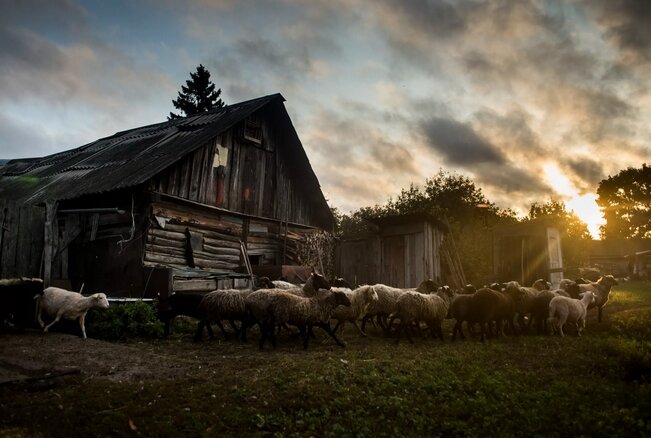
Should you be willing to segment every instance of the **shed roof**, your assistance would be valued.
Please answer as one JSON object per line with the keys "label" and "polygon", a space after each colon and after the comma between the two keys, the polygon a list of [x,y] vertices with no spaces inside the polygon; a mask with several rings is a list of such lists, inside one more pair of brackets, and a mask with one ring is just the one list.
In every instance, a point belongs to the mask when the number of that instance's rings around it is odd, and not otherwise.
{"label": "shed roof", "polygon": [[280,128],[289,140],[283,146],[300,165],[299,174],[302,180],[302,185],[320,208],[327,210],[327,215],[331,215],[318,181],[283,103],[285,99],[279,94],[272,94],[203,113],[119,132],[80,147],[40,158],[20,159],[10,161],[0,169],[0,198],[35,204],[50,200],[55,201],[74,199],[85,195],[102,193],[136,186],[143,183],[200,147],[210,140],[263,107],[268,107],[278,116],[276,120],[284,125]]}

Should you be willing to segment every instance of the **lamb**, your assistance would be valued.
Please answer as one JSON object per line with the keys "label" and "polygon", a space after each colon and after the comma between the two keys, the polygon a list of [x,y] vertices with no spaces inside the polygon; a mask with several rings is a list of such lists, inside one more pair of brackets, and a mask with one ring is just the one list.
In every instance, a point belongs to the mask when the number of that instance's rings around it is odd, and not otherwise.
{"label": "lamb", "polygon": [[[250,319],[245,305],[246,299],[253,291],[249,290],[228,289],[226,290],[216,290],[204,295],[197,309],[200,319],[194,339],[197,341],[201,340],[204,326],[208,328],[211,339],[212,337],[210,326],[212,322],[216,323],[220,329],[225,339],[229,337],[220,321],[227,319],[238,337],[241,335],[243,341],[246,341],[246,328],[250,323]],[[240,329],[237,328],[235,321],[241,321]]]}
{"label": "lamb", "polygon": [[310,297],[303,297],[291,294],[284,291],[260,290],[252,293],[246,298],[246,307],[252,317],[259,322],[261,329],[260,349],[263,349],[265,341],[268,337],[275,349],[276,341],[273,328],[277,325],[286,324],[295,325],[300,328],[303,335],[303,344],[304,350],[308,348],[310,330],[312,326],[319,326],[332,337],[339,346],[345,346],[330,329],[329,321],[338,305],[351,306],[350,299],[341,291],[329,291]]}
{"label": "lamb", "polygon": [[597,307],[598,311],[598,322],[602,322],[603,308],[609,299],[609,294],[612,286],[619,284],[612,275],[606,275],[601,277],[595,282],[579,285],[580,291],[583,292],[589,291],[593,293],[595,297],[595,301],[589,308]]}
{"label": "lamb", "polygon": [[24,329],[34,324],[35,306],[34,298],[43,293],[43,280],[39,278],[23,278],[17,278],[0,280],[0,325],[6,324],[20,329]]}
{"label": "lamb", "polygon": [[333,288],[330,290],[340,290],[346,294],[351,302],[351,306],[340,306],[336,308],[332,318],[337,320],[337,324],[333,330],[336,333],[339,327],[341,327],[341,333],[343,334],[345,323],[350,322],[356,327],[363,336],[367,336],[365,332],[357,325],[357,320],[364,315],[368,306],[379,299],[377,294],[372,286],[365,285],[353,290],[342,288]]}
{"label": "lamb", "polygon": [[565,289],[558,289],[540,292],[534,299],[532,306],[531,313],[532,322],[535,321],[538,334],[548,333],[547,321],[549,317],[549,304],[552,299],[557,296],[562,296],[570,298],[579,299],[580,290],[578,285],[574,281],[565,282]]}
{"label": "lamb", "polygon": [[[202,316],[198,309],[201,302],[205,295],[201,293],[175,293],[165,300],[161,300],[159,306],[159,317],[164,323],[164,336],[169,336],[172,321],[176,316],[185,315],[200,320]],[[210,337],[213,337],[212,329],[208,323],[207,327]]]}
{"label": "lamb", "polygon": [[390,315],[390,326],[395,318],[399,318],[401,322],[397,335],[396,343],[398,343],[403,332],[405,333],[410,343],[413,343],[409,328],[414,323],[425,322],[429,328],[433,336],[437,335],[443,342],[444,338],[441,325],[446,317],[454,294],[449,287],[441,287],[436,294],[425,294],[414,291],[407,291],[398,298],[396,302],[396,312]]}
{"label": "lamb", "polygon": [[586,291],[580,300],[559,296],[553,298],[549,304],[549,316],[548,321],[554,332],[558,332],[562,338],[564,336],[563,327],[565,323],[574,323],[577,329],[577,335],[580,336],[582,331],[585,327],[585,320],[588,307],[595,302],[595,297],[592,291]]}
{"label": "lamb", "polygon": [[[72,320],[79,319],[79,323],[84,340],[87,338],[85,328],[85,318],[88,311],[92,308],[107,309],[109,305],[106,295],[103,293],[96,293],[88,297],[85,297],[79,293],[66,290],[54,287],[47,287],[38,299],[37,308],[37,319],[44,333],[48,332],[49,328],[62,318]],[[46,326],[42,319],[43,312],[55,318],[50,324]]]}

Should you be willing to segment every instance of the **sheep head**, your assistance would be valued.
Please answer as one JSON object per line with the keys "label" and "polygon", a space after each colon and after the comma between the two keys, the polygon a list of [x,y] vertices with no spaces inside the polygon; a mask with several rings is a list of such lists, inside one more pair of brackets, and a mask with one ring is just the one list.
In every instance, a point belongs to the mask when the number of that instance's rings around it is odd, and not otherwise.
{"label": "sheep head", "polygon": [[339,305],[348,307],[351,306],[351,302],[347,295],[343,292],[339,291],[332,291],[332,296],[336,305],[339,306]]}
{"label": "sheep head", "polygon": [[613,275],[604,275],[596,282],[602,285],[607,287],[611,287],[618,284],[617,280],[615,279]]}
{"label": "sheep head", "polygon": [[433,280],[431,279],[427,279],[422,281],[416,289],[416,291],[420,292],[421,293],[428,294],[433,293],[437,291],[439,285]]}
{"label": "sheep head", "polygon": [[319,291],[317,290],[322,289],[329,290],[331,287],[331,285],[325,277],[319,274],[314,271],[312,271],[308,280],[311,280],[311,283],[315,291]]}
{"label": "sheep head", "polygon": [[105,309],[109,308],[109,303],[107,299],[107,296],[103,293],[96,293],[91,296],[93,305],[93,307]]}

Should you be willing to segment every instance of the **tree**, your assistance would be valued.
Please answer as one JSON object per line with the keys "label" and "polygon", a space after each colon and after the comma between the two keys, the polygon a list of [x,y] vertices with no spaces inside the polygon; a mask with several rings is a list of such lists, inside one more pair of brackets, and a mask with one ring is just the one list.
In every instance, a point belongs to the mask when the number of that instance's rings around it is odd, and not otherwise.
{"label": "tree", "polygon": [[177,98],[172,101],[175,108],[180,110],[185,114],[181,115],[170,112],[168,120],[189,116],[197,113],[204,112],[223,107],[225,103],[220,99],[221,89],[215,90],[215,85],[210,79],[210,73],[201,63],[196,69],[195,73],[190,73],[191,79],[186,81],[186,85],[182,86]]}
{"label": "tree", "polygon": [[600,227],[601,238],[651,238],[651,168],[644,163],[641,168],[626,168],[614,176],[610,176],[600,182],[597,191],[597,204],[603,209],[606,223]]}

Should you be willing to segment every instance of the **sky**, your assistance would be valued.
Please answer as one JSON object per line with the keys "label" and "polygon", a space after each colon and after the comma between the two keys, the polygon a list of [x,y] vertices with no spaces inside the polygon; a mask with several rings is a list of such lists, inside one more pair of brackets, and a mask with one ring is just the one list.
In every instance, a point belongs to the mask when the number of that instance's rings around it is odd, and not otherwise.
{"label": "sky", "polygon": [[411,184],[421,185],[441,169],[471,177],[491,202],[525,215],[533,202],[560,200],[587,222],[595,238],[601,217],[595,201],[598,182],[628,167],[640,167],[651,154],[651,2],[643,0],[510,1],[274,0],[267,1],[205,0],[0,0],[0,159],[42,156],[79,146],[123,130],[166,120],[176,93],[199,63],[207,67],[226,104],[280,92],[329,204],[345,213],[385,202]]}

